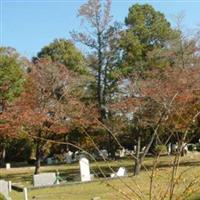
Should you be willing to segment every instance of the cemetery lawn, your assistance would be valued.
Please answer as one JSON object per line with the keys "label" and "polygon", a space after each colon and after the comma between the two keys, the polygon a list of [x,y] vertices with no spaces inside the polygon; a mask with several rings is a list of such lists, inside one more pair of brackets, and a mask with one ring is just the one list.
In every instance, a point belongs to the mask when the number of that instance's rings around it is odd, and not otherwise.
{"label": "cemetery lawn", "polygon": [[[149,180],[150,182],[149,174],[144,168],[140,175],[135,177],[133,176],[127,178],[107,180],[101,179],[95,182],[78,184],[71,184],[58,187],[30,190],[29,191],[29,200],[34,199],[51,200],[88,200],[94,197],[101,197],[102,200],[120,200],[124,198],[120,191],[125,192],[128,196],[135,197],[134,191],[141,194],[144,200],[149,190]],[[181,159],[179,174],[184,173],[180,178],[179,183],[175,191],[177,195],[182,194],[185,187],[192,181],[194,177],[200,176],[200,155],[188,155]],[[9,169],[11,170],[0,169],[0,179],[10,180],[18,185],[24,186],[28,187],[32,185],[32,176],[35,169],[31,167],[20,167]],[[159,163],[159,167],[156,171],[154,186],[154,194],[163,193],[169,183],[172,168],[170,166],[174,157],[167,156],[165,157],[161,157]],[[125,160],[111,161],[105,162],[91,163],[91,173],[99,173],[99,167],[106,173],[112,173],[111,167],[116,171],[121,166],[125,166],[131,173],[133,166],[133,162],[130,158]],[[79,177],[79,168],[78,164],[59,165],[45,166],[41,167],[41,172],[54,172],[59,169],[61,177],[69,182],[74,178]],[[23,193],[14,191],[12,191],[11,196],[13,200],[23,200]],[[145,168],[151,168],[153,159],[148,157],[145,161]],[[200,200],[200,196],[194,194],[191,200]],[[195,187],[197,186],[196,191],[200,192],[199,182]]]}

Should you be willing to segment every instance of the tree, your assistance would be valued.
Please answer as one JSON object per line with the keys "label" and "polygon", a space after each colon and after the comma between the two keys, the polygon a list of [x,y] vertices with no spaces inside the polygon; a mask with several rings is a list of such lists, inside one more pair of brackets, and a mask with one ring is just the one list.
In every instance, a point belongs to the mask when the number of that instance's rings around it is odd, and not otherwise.
{"label": "tree", "polygon": [[102,116],[102,118],[105,118],[105,111],[103,103],[103,81],[105,74],[104,75],[105,63],[106,65],[105,60],[104,49],[106,49],[107,43],[107,37],[105,37],[106,31],[108,30],[110,21],[111,20],[110,11],[110,7],[111,1],[107,0],[105,5],[104,10],[102,10],[101,3],[99,0],[89,0],[89,1],[81,6],[79,10],[78,16],[82,17],[89,25],[92,30],[92,34],[82,32],[84,33],[72,32],[72,36],[74,40],[82,43],[90,48],[95,51],[94,57],[94,63],[93,61],[94,68],[96,67],[97,74],[96,75],[96,83],[97,85],[96,90],[96,94],[97,100]]}
{"label": "tree", "polygon": [[[121,71],[120,67],[121,57],[119,45],[118,41],[120,36],[121,27],[116,23],[111,25],[112,18],[110,14],[111,0],[107,0],[103,3],[99,0],[88,0],[88,2],[82,5],[79,10],[78,15],[88,27],[86,31],[80,32],[72,32],[72,37],[74,40],[83,44],[90,48],[92,50],[88,60],[91,71],[95,78],[95,87],[92,83],[92,86],[95,92],[95,99],[97,103],[100,116],[100,121],[104,123],[107,119],[109,115],[108,105],[117,90],[117,80],[119,79]],[[109,152],[113,154],[111,142],[111,136],[109,133]]]}
{"label": "tree", "polygon": [[[135,72],[132,81],[129,82],[131,95],[127,98],[122,98],[121,101],[116,103],[113,108],[115,112],[122,113],[132,113],[132,118],[128,120],[131,127],[130,135],[131,134],[133,145],[136,145],[136,153],[134,157],[135,164],[134,167],[134,173],[135,175],[139,174],[143,161],[156,139],[161,144],[166,144],[173,136],[179,143],[179,148],[180,152],[183,152],[183,144],[195,136],[194,126],[198,126],[199,120],[199,111],[200,107],[199,90],[200,81],[199,74],[199,65],[194,67],[185,69],[168,67],[163,70],[156,69],[146,72],[145,79],[139,79],[136,85],[135,81]],[[140,151],[144,146],[144,152]]]}
{"label": "tree", "polygon": [[43,58],[50,59],[50,61],[54,62],[58,62],[66,66],[68,69],[81,74],[86,73],[87,71],[85,60],[84,56],[82,54],[75,46],[70,40],[60,39],[55,39],[54,41],[47,46],[43,47],[39,53],[38,52],[37,57],[33,58],[33,61],[35,61],[40,58]]}
{"label": "tree", "polygon": [[76,78],[76,75],[69,71],[64,65],[57,63],[52,63],[51,61],[44,59],[40,59],[32,67],[28,75],[26,84],[23,92],[18,100],[13,107],[15,111],[13,115],[18,117],[14,120],[18,122],[18,128],[29,134],[29,136],[33,141],[36,149],[35,152],[36,161],[35,166],[35,174],[39,173],[40,166],[42,157],[45,155],[45,151],[51,146],[51,142],[48,140],[55,140],[61,136],[64,138],[69,131],[76,126],[88,128],[87,127],[94,122],[86,112],[88,109],[92,113],[92,105],[90,108],[86,108],[85,104],[81,102],[79,98],[81,98],[76,85],[81,83],[81,77]]}
{"label": "tree", "polygon": [[[10,114],[9,106],[21,93],[23,89],[23,85],[25,81],[25,77],[24,73],[22,69],[22,64],[19,59],[19,56],[15,50],[11,48],[7,48],[1,47],[0,50],[0,134],[1,142],[0,146],[1,150],[1,165],[5,164],[4,163],[5,158],[6,154],[6,147],[8,142],[8,138],[12,136],[13,135],[12,130],[12,126],[14,126],[14,124],[12,118]],[[7,124],[9,120],[10,124]]]}
{"label": "tree", "polygon": [[[129,67],[129,71],[132,71],[133,69],[138,70],[150,69],[154,63],[151,63],[148,58],[148,54],[154,50],[157,49],[161,50],[167,47],[168,42],[171,38],[176,36],[178,33],[171,28],[170,23],[166,19],[164,15],[158,11],[157,11],[150,5],[146,4],[142,5],[136,4],[129,8],[129,14],[125,19],[125,23],[127,28],[122,34],[121,42],[121,46],[123,50],[123,58],[125,61],[124,65]],[[159,63],[157,61],[156,65],[159,67]],[[163,64],[161,62],[161,67]],[[164,66],[166,66],[165,62]]]}
{"label": "tree", "polygon": [[20,63],[18,62],[16,57],[12,55],[5,55],[5,50],[6,49],[2,48],[0,50],[0,69],[1,67],[0,74],[0,92],[1,110],[2,113],[5,108],[6,104],[6,103],[11,102],[15,99],[15,97],[19,96],[20,92],[22,91],[24,79],[23,72],[21,68]]}
{"label": "tree", "polygon": [[64,102],[66,98],[68,88],[69,74],[68,70],[64,65],[53,63],[47,60],[43,59],[38,62],[32,66],[25,89],[15,107],[16,111],[19,115],[18,120],[20,121],[20,125],[24,131],[29,133],[29,135],[33,140],[35,145],[36,151],[36,159],[35,174],[39,173],[40,165],[41,160],[45,152],[46,145],[48,144],[48,139],[52,139],[54,135],[61,134],[66,134],[69,128],[65,119],[66,116]]}

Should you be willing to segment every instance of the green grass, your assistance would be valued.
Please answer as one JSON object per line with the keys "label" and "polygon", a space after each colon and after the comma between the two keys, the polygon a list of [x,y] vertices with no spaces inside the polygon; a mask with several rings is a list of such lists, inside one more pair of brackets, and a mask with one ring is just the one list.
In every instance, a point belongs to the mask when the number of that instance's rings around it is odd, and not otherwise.
{"label": "green grass", "polygon": [[190,200],[200,200],[200,194],[196,194],[192,196]]}
{"label": "green grass", "polygon": [[[34,199],[51,200],[89,200],[93,197],[98,196],[103,200],[119,200],[123,199],[124,195],[121,191],[133,199],[137,199],[135,192],[139,194],[144,198],[142,199],[147,199],[148,194],[149,190],[149,184],[150,180],[148,171],[142,170],[141,174],[135,178],[134,176],[126,178],[120,179],[106,180],[102,180],[95,182],[82,184],[72,185],[67,185],[58,187],[32,190],[29,190],[29,200]],[[181,164],[178,175],[182,173],[185,175],[180,177],[178,186],[176,188],[175,192],[177,197],[184,192],[186,187],[193,179],[195,177],[200,175],[200,155],[193,155],[192,157],[188,156],[181,158]],[[153,195],[163,194],[169,184],[169,182],[171,175],[171,169],[170,165],[174,157],[160,157],[159,167],[156,171],[155,179],[153,187]],[[0,177],[25,186],[30,186],[32,181],[32,176],[34,169],[29,167],[23,167],[21,168],[14,168],[9,170],[1,169]],[[120,160],[118,161],[91,163],[91,171],[95,173],[99,173],[99,167],[106,173],[111,173],[112,171],[109,166],[116,170],[121,166],[126,166],[126,167],[130,173],[134,165],[132,160]],[[66,180],[70,180],[74,177],[79,176],[79,166],[76,164],[72,164],[70,165],[66,165],[44,166],[41,169],[42,172],[50,172],[58,170],[60,171],[62,177]],[[23,193],[13,191],[11,195],[13,200],[23,200]],[[152,158],[145,159],[145,167],[150,169],[152,165]],[[192,200],[200,200],[200,199],[197,195],[192,197]],[[200,192],[200,188],[196,188],[198,192]]]}

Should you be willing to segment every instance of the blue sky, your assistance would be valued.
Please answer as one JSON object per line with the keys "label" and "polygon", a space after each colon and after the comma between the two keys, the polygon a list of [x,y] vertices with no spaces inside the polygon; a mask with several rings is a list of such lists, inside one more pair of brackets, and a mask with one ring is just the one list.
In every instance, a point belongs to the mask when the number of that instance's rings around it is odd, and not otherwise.
{"label": "blue sky", "polygon": [[[30,58],[36,54],[43,46],[48,44],[56,38],[63,38],[70,39],[70,30],[80,30],[80,21],[77,17],[78,8],[86,1],[84,0],[0,0],[1,2],[0,16],[1,16],[0,22],[1,32],[1,45],[6,46],[10,46],[16,48],[21,54]],[[183,11],[185,15],[184,25],[189,29],[195,29],[200,23],[200,0],[193,1],[191,0],[185,1],[175,0],[147,1],[139,0],[141,1],[129,0],[113,0],[112,7],[112,15],[115,20],[123,22],[128,13],[128,8],[135,3],[148,3],[154,6],[155,9],[164,13],[169,21],[173,24],[174,18],[173,16]],[[82,50],[84,50],[82,46]]]}

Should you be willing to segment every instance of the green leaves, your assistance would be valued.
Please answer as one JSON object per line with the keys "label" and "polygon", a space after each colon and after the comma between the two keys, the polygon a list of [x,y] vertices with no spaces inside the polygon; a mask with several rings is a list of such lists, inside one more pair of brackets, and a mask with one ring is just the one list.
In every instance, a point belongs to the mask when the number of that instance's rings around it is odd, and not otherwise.
{"label": "green leaves", "polygon": [[15,57],[10,56],[6,55],[1,55],[0,58],[0,98],[1,100],[5,100],[10,102],[21,93],[25,79],[24,80],[22,69],[21,70],[20,65],[18,62]]}
{"label": "green leaves", "polygon": [[86,65],[85,63],[85,59],[81,52],[77,49],[71,41],[63,39],[57,39],[55,40],[47,46],[43,47],[41,51],[38,54],[38,58],[45,58],[50,60],[54,62],[58,62],[65,65],[68,69],[78,73],[83,74],[87,73]]}
{"label": "green leaves", "polygon": [[129,13],[125,21],[128,29],[123,32],[120,43],[123,50],[124,65],[131,65],[133,69],[138,68],[145,70],[151,68],[155,66],[163,65],[163,60],[159,60],[154,63],[149,57],[149,54],[156,49],[157,50],[162,50],[167,48],[167,43],[171,38],[174,32],[174,31],[171,27],[169,22],[168,22],[163,14],[157,11],[150,5],[146,4],[142,5],[136,4],[129,9]]}

